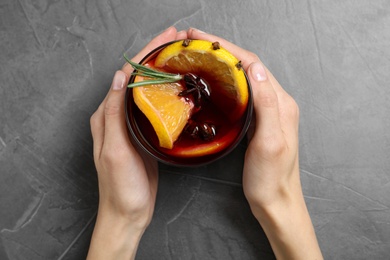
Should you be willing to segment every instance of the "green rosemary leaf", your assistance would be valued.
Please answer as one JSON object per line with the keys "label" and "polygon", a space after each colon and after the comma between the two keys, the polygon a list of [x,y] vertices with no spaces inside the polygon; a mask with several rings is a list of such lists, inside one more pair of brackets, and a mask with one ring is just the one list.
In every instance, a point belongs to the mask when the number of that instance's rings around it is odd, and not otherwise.
{"label": "green rosemary leaf", "polygon": [[131,88],[143,86],[155,84],[163,84],[177,82],[177,80],[175,79],[150,79],[152,80],[147,80],[136,82],[134,82],[128,85],[129,88]]}
{"label": "green rosemary leaf", "polygon": [[124,56],[125,60],[136,70],[131,74],[133,75],[142,76],[148,78],[147,80],[132,83],[127,86],[130,88],[154,84],[163,84],[175,82],[179,81],[182,79],[182,75],[178,74],[166,73],[167,72],[158,71],[140,64],[136,63],[132,61],[125,55]]}
{"label": "green rosemary leaf", "polygon": [[168,79],[172,79],[178,81],[182,79],[182,77],[180,74],[176,74],[162,75],[161,73],[154,71],[148,71],[136,70],[136,71],[131,74],[133,75],[137,75],[146,77],[155,78],[164,79],[164,78]]}
{"label": "green rosemary leaf", "polygon": [[125,59],[133,68],[141,73],[140,75],[142,75],[155,78],[165,78],[174,79],[177,81],[183,78],[182,77],[180,74],[165,73],[167,72],[158,71],[145,66],[134,62],[129,59],[125,54],[124,57]]}

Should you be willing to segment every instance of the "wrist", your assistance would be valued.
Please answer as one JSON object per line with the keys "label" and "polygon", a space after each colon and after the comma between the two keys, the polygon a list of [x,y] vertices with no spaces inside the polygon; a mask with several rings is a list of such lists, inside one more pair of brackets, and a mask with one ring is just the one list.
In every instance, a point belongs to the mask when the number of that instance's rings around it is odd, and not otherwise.
{"label": "wrist", "polygon": [[299,200],[295,201],[291,198],[285,200],[270,204],[258,206],[252,206],[252,211],[255,217],[261,225],[265,230],[272,230],[273,233],[277,235],[281,235],[285,230],[289,230],[291,225],[296,225],[298,221],[304,218],[306,219],[309,215],[305,203],[302,197],[302,201]]}
{"label": "wrist", "polygon": [[134,259],[136,254],[137,249],[142,236],[146,229],[146,225],[142,226],[137,223],[135,223],[126,218],[105,214],[100,214],[101,212],[98,214],[94,230],[88,255],[88,259]]}
{"label": "wrist", "polygon": [[303,195],[300,187],[296,187],[296,189],[287,188],[280,186],[279,188],[275,188],[276,191],[272,193],[269,191],[267,195],[263,194],[261,198],[251,200],[250,204],[252,212],[258,221],[262,223],[268,223],[270,220],[279,219],[286,215],[286,213],[293,212],[307,212],[307,210]]}
{"label": "wrist", "polygon": [[99,203],[99,208],[97,216],[97,221],[101,221],[105,223],[111,222],[116,223],[120,223],[123,225],[139,230],[145,230],[148,226],[151,220],[154,208],[142,205],[141,206],[136,203],[129,203],[126,201],[122,201],[117,198],[109,198],[101,196]]}
{"label": "wrist", "polygon": [[252,212],[262,227],[269,240],[277,259],[322,259],[321,251],[320,251],[312,222],[303,197],[304,196],[290,196],[284,200],[271,204],[252,207]]}

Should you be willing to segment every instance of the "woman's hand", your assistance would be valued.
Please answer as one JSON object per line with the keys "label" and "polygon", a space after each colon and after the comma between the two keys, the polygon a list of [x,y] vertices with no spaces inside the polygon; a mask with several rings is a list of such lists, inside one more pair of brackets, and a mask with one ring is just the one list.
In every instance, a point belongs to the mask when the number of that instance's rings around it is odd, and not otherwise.
{"label": "woman's hand", "polygon": [[303,196],[299,174],[298,151],[298,135],[299,113],[298,106],[292,97],[288,95],[273,76],[261,62],[257,55],[241,48],[223,39],[191,28],[188,32],[189,38],[207,40],[212,42],[217,41],[239,59],[247,73],[253,89],[255,120],[245,158],[243,177],[243,189],[254,215],[262,226],[278,259],[323,259],[321,254]]}
{"label": "woman's hand", "polygon": [[[142,152],[135,149],[129,138],[125,120],[124,98],[129,77],[133,70],[129,64],[125,64],[122,69],[116,72],[109,92],[95,113],[91,116],[91,128],[94,146],[93,151],[96,168],[98,173],[99,189],[99,207],[95,226],[88,255],[88,259],[130,259],[135,257],[136,252],[140,238],[151,220],[154,211],[158,179],[158,173],[157,162],[152,159]],[[171,27],[150,42],[133,60],[138,62],[147,54],[155,48],[169,41],[187,38],[187,32],[177,32],[175,28]]]}

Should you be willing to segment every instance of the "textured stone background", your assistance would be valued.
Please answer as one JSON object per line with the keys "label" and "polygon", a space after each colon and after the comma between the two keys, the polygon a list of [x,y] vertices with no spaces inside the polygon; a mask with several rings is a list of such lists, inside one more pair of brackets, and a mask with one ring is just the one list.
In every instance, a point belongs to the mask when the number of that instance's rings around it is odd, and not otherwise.
{"label": "textured stone background", "polygon": [[[250,1],[234,0],[203,1],[185,0],[136,1],[114,0],[81,1],[39,0],[1,0],[0,9],[0,259],[84,259],[95,220],[98,199],[96,175],[93,163],[89,119],[107,92],[114,72],[123,64],[122,54],[134,55],[154,36],[172,24],[183,30],[191,26],[223,37],[258,54],[285,88],[297,101],[301,109],[300,143],[301,174],[305,196],[325,259],[388,259],[390,252],[390,90],[390,0],[347,0],[343,1],[297,0],[293,1],[269,0]],[[251,214],[242,192],[241,181],[242,159],[246,147],[243,143],[228,157],[211,165],[191,170],[162,166],[158,198],[154,219],[140,245],[137,259],[270,259],[274,257],[264,233]]]}

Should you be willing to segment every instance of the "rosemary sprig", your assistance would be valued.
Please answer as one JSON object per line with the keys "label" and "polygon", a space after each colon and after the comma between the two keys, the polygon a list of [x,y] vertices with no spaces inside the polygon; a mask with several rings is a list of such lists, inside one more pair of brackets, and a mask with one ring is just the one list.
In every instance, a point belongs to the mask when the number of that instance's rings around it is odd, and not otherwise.
{"label": "rosemary sprig", "polygon": [[133,67],[135,71],[131,75],[136,75],[148,78],[150,79],[138,82],[134,82],[128,85],[129,88],[137,87],[142,86],[154,84],[162,84],[175,82],[180,81],[183,77],[183,76],[179,74],[165,73],[167,72],[158,71],[132,61],[125,55],[124,56],[125,60]]}

